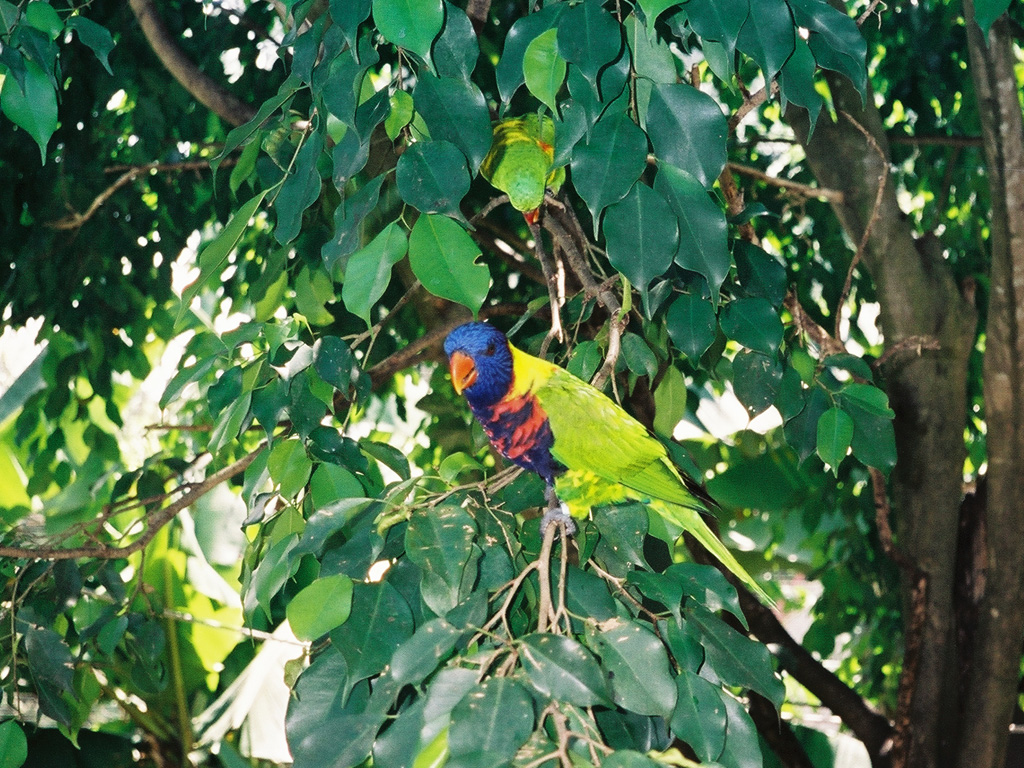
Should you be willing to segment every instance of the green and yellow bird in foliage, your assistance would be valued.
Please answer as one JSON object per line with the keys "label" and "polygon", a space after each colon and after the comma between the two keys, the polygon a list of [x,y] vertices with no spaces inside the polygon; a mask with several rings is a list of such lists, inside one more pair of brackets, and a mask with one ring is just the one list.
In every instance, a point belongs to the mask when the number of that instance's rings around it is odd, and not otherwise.
{"label": "green and yellow bird in foliage", "polygon": [[494,186],[507,194],[513,207],[522,212],[529,223],[535,223],[547,188],[557,192],[566,177],[564,167],[553,168],[555,137],[554,123],[549,117],[531,113],[521,117],[504,120],[495,125],[491,147],[481,166],[482,175]]}
{"label": "green and yellow bird in foliage", "polygon": [[668,530],[689,533],[727,568],[767,602],[771,600],[700,517],[714,503],[699,484],[679,471],[669,460],[666,449],[645,427],[599,390],[556,365],[515,348],[501,331],[486,323],[465,323],[450,333],[445,343],[453,385],[464,396],[495,449],[508,460],[541,476],[548,488],[549,507],[542,526],[562,518],[573,532],[572,518],[588,518],[592,506],[636,500],[662,517]]}

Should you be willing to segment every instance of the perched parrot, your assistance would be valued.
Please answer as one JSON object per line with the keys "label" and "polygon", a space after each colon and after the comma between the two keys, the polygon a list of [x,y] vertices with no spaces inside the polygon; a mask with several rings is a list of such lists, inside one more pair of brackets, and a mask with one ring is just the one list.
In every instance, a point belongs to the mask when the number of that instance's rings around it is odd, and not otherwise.
{"label": "perched parrot", "polygon": [[508,194],[512,206],[522,212],[529,223],[536,222],[539,209],[544,200],[545,190],[549,187],[556,191],[565,179],[565,167],[553,168],[555,134],[553,121],[546,116],[531,113],[524,116],[501,121],[494,126],[492,145],[481,166],[481,172],[492,185]]}
{"label": "perched parrot", "polygon": [[700,517],[712,501],[697,483],[679,472],[668,458],[666,449],[644,426],[596,388],[556,365],[515,348],[501,331],[486,323],[473,322],[460,326],[450,333],[444,344],[454,389],[464,396],[497,452],[512,462],[539,475],[547,485],[549,507],[542,524],[545,528],[552,520],[588,517],[591,506],[637,499],[662,516],[671,529],[687,531],[757,594],[770,603],[770,599]]}

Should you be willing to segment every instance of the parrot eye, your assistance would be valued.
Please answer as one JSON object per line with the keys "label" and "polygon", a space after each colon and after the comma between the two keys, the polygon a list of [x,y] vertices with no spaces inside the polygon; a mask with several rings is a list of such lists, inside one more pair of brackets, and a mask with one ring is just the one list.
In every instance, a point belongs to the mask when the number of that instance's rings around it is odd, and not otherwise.
{"label": "parrot eye", "polygon": [[492,357],[495,353],[495,347],[493,343],[487,346],[483,354],[488,357]]}

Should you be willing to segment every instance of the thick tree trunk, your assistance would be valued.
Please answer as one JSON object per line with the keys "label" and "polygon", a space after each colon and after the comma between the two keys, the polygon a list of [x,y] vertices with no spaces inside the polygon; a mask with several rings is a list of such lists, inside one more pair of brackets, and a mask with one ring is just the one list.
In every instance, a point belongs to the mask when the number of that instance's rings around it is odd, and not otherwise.
{"label": "thick tree trunk", "polygon": [[993,25],[986,40],[974,20],[973,0],[964,1],[971,69],[981,122],[991,198],[990,241],[992,266],[984,368],[988,461],[983,550],[986,556],[984,582],[962,710],[970,715],[965,720],[956,763],[961,768],[997,768],[1003,765],[1020,672],[1021,644],[1024,633],[1024,458],[1024,128],[1014,67],[1016,63],[1010,31],[1005,16]]}
{"label": "thick tree trunk", "polygon": [[[821,186],[843,191],[845,201],[834,208],[852,241],[859,242],[871,222],[863,262],[872,275],[881,308],[881,326],[889,348],[914,335],[934,338],[941,346],[905,364],[895,363],[882,373],[895,416],[898,462],[890,481],[900,547],[926,579],[924,614],[916,669],[908,670],[911,694],[904,720],[913,724],[902,732],[906,751],[893,755],[893,764],[929,768],[940,765],[939,756],[951,748],[960,718],[951,703],[955,701],[956,679],[953,589],[959,505],[962,499],[967,363],[974,337],[976,318],[972,301],[961,294],[933,238],[915,239],[911,223],[898,208],[894,185],[888,177],[888,148],[881,121],[869,93],[865,105],[847,79],[835,75],[828,80],[839,115],[837,122],[822,120],[808,139],[805,121],[795,116],[791,121],[806,150],[808,161]],[[886,185],[877,211],[875,205],[880,180]],[[907,593],[914,586],[908,578]]]}

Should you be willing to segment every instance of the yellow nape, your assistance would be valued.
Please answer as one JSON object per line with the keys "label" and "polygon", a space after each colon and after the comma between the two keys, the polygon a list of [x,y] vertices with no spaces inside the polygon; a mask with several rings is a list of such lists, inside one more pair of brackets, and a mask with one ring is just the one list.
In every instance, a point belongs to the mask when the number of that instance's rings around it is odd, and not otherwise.
{"label": "yellow nape", "polygon": [[555,479],[555,488],[558,499],[567,506],[572,517],[583,520],[588,517],[593,507],[619,503],[633,498],[632,494],[624,487],[616,483],[609,482],[593,472],[586,470],[569,470]]}
{"label": "yellow nape", "polygon": [[513,360],[513,380],[511,389],[504,399],[510,400],[536,391],[538,387],[547,382],[553,373],[558,367],[554,364],[526,353],[510,344]]}

